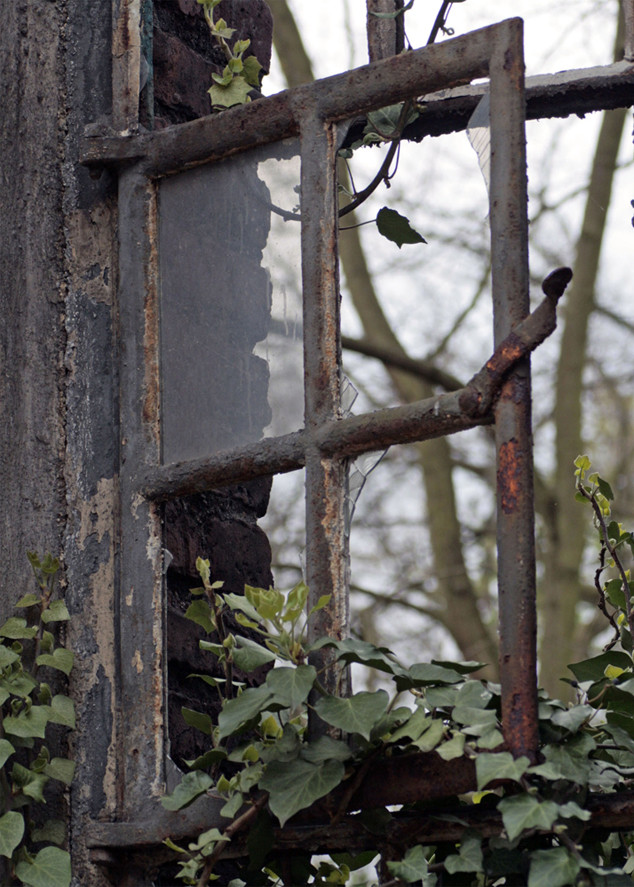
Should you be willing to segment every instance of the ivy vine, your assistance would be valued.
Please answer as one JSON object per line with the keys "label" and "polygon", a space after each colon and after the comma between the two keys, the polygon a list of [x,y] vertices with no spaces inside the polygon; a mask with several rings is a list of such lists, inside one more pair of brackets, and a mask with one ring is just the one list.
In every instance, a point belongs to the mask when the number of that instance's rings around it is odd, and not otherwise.
{"label": "ivy vine", "polygon": [[[222,582],[211,582],[208,560],[197,561],[202,583],[186,615],[212,637],[199,643],[223,665],[224,678],[198,677],[215,687],[223,704],[216,724],[205,712],[183,711],[186,720],[209,736],[210,749],[188,765],[192,768],[163,803],[168,810],[182,809],[204,794],[223,799],[226,829],[212,828],[186,847],[167,842],[180,859],[182,881],[200,887],[215,879],[214,869],[229,841],[240,841],[246,831],[244,874],[230,886],[356,884],[491,887],[505,886],[631,885],[634,872],[634,835],[591,828],[593,800],[616,796],[634,785],[634,669],[630,572],[624,567],[624,552],[634,552],[634,535],[610,517],[612,491],[583,455],[576,460],[576,497],[591,507],[599,538],[598,603],[616,633],[601,654],[570,666],[576,701],[568,705],[539,691],[539,759],[515,758],[505,749],[500,720],[500,687],[470,677],[483,663],[433,661],[404,667],[388,649],[353,638],[306,643],[306,619],[329,601],[325,598],[306,616],[307,587],[301,582],[288,593],[246,586],[244,595],[222,593]],[[399,853],[387,838],[391,824],[420,812],[419,804],[347,814],[347,805],[360,782],[380,760],[433,752],[438,761],[472,761],[475,772],[474,789],[454,798],[450,816],[442,804],[435,815],[461,824],[460,839],[431,846],[416,844]],[[334,853],[326,861],[295,850],[291,882],[282,855],[273,851],[273,829],[293,824],[293,817],[321,801],[333,822],[361,820],[374,837],[376,849],[360,853]],[[394,687],[394,693],[360,691],[345,699],[330,695],[322,688],[318,671],[308,662],[309,652],[328,645],[339,662],[382,671]],[[271,666],[261,686],[245,688],[231,679],[234,667],[248,674],[264,665]],[[259,642],[226,631],[222,625],[228,611],[244,627],[259,635]],[[360,880],[362,869],[380,853],[379,881]],[[325,732],[308,731],[309,716],[327,725]]]}
{"label": "ivy vine", "polygon": [[54,633],[55,628],[70,618],[64,602],[58,595],[59,560],[48,554],[42,558],[31,552],[28,556],[36,581],[38,591],[26,594],[15,604],[18,609],[26,611],[26,616],[12,616],[0,626],[0,828],[0,871],[3,885],[23,884],[32,887],[69,887],[71,879],[70,855],[62,846],[66,840],[65,822],[47,816],[45,810],[47,785],[53,780],[65,787],[71,785],[75,764],[66,757],[52,757],[48,746],[53,728],[75,728],[74,704],[66,694],[56,689],[60,672],[66,679],[73,666],[73,653],[64,647]]}

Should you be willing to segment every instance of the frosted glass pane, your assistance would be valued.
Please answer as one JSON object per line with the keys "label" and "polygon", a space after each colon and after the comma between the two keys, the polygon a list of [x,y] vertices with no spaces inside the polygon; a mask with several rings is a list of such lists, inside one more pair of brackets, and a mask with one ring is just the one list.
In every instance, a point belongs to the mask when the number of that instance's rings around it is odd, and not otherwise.
{"label": "frosted glass pane", "polygon": [[223,162],[198,167],[163,180],[159,186],[159,258],[160,280],[162,456],[164,464],[210,455],[219,450],[299,429],[303,423],[303,377],[301,339],[301,304],[299,186],[300,170],[297,139],[248,152]]}

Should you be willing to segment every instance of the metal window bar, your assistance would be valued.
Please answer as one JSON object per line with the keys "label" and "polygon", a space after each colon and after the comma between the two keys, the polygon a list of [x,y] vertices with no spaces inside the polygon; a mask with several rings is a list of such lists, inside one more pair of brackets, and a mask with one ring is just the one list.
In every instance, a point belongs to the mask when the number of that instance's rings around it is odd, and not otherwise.
{"label": "metal window bar", "polygon": [[[113,115],[122,133],[85,138],[83,162],[119,165],[121,378],[121,521],[120,590],[116,612],[120,658],[120,712],[137,716],[117,726],[118,823],[94,825],[88,842],[97,849],[155,844],[168,834],[185,835],[218,822],[218,805],[209,800],[177,815],[165,813],[156,802],[169,775],[165,752],[164,602],[162,593],[161,532],[157,503],[226,484],[307,466],[307,570],[313,598],[329,592],[334,598],[313,629],[314,633],[344,633],[346,618],[344,463],[348,457],[388,446],[456,432],[495,420],[498,457],[498,525],[503,716],[506,743],[515,754],[534,755],[536,748],[535,609],[529,367],[525,355],[506,378],[492,417],[490,406],[505,371],[537,344],[538,310],[528,317],[528,282],[522,21],[516,18],[428,48],[391,58],[221,114],[159,132],[131,135],[129,90],[120,90],[122,107]],[[360,416],[340,417],[340,353],[336,243],[335,123],[387,104],[439,90],[455,81],[488,77],[491,82],[492,177],[490,195],[496,354],[466,388],[437,397]],[[301,140],[306,422],[304,430],[177,465],[159,464],[158,300],[156,282],[156,181],[159,177],[298,134]],[[427,770],[421,760],[417,777],[409,763],[407,785],[421,797],[436,797],[473,787],[472,762]],[[374,778],[374,804],[403,801],[388,778],[383,798],[377,798]],[[131,65],[116,68],[124,81]]]}

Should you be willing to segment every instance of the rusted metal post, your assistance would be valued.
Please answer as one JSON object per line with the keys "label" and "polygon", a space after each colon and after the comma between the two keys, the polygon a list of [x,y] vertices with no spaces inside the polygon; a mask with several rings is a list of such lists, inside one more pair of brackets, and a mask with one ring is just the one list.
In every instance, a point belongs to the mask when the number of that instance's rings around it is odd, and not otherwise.
{"label": "rusted metal post", "polygon": [[[308,435],[312,435],[323,423],[340,417],[340,322],[337,247],[336,128],[310,111],[303,114],[301,124],[302,190],[302,253],[304,356],[305,366],[305,422]],[[309,608],[324,594],[332,595],[329,606],[310,617],[309,639],[324,635],[339,638],[346,637],[348,628],[347,572],[348,568],[347,545],[345,530],[345,460],[322,457],[316,442],[306,449],[306,578],[310,589]],[[334,664],[332,650],[323,650],[311,655],[311,660],[321,673],[320,680],[329,693],[346,694],[347,672]],[[318,730],[319,724],[313,724],[311,729]]]}
{"label": "rusted metal post", "polygon": [[165,783],[165,734],[163,726],[165,707],[164,599],[162,577],[162,548],[161,525],[158,507],[137,493],[140,468],[158,463],[158,381],[156,361],[157,323],[155,202],[152,187],[144,172],[133,167],[119,174],[119,230],[120,406],[121,426],[120,457],[120,538],[125,541],[120,550],[118,586],[115,603],[118,628],[116,637],[119,675],[117,718],[116,773],[120,818],[142,818],[143,810],[157,803]]}
{"label": "rusted metal post", "polygon": [[118,133],[138,132],[141,59],[141,0],[113,0],[112,7],[113,36],[112,43],[113,72],[112,77],[112,126]]}
{"label": "rusted metal post", "polygon": [[[373,62],[397,54],[403,50],[404,42],[403,13],[394,17],[394,13],[403,8],[403,0],[366,0],[367,10],[367,33],[369,61]],[[391,17],[383,18],[384,14]]]}
{"label": "rusted metal post", "polygon": [[[536,615],[530,367],[528,358],[523,358],[504,385],[495,409],[497,461],[497,510],[500,664],[502,694],[502,721],[506,745],[515,756],[526,755],[533,759],[537,750]],[[491,173],[490,202],[494,320],[494,338],[496,347],[529,312],[529,299],[525,126],[524,69],[521,20],[502,23],[490,64]]]}

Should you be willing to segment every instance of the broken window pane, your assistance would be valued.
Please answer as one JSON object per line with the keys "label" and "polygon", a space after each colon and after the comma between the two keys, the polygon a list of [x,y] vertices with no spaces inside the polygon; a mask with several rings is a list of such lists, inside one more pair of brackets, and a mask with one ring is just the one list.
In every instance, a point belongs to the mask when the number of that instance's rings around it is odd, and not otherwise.
{"label": "broken window pane", "polygon": [[162,419],[162,460],[169,463],[202,457],[227,448],[298,429],[303,425],[303,369],[301,351],[301,312],[299,186],[300,164],[296,139],[245,153],[219,163],[200,166],[162,180],[159,186],[159,241]]}

